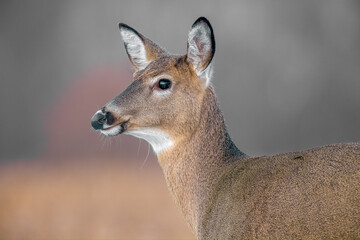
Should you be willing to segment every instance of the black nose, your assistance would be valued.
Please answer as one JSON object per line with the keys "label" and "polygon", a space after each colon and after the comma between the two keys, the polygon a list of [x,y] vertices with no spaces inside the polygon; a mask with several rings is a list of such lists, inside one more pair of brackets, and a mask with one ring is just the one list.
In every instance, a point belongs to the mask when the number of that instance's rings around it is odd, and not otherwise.
{"label": "black nose", "polygon": [[104,124],[110,125],[113,124],[114,120],[114,119],[113,115],[109,112],[105,112],[105,113],[101,111],[101,112],[99,111],[92,117],[91,122],[92,127],[96,130],[99,130],[104,129]]}

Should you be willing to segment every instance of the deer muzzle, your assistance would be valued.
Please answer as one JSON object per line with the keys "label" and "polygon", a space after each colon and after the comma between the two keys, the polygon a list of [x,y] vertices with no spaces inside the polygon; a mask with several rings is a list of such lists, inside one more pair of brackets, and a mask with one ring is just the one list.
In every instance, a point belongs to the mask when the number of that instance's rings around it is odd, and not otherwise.
{"label": "deer muzzle", "polygon": [[104,128],[104,126],[111,126],[114,122],[114,118],[111,112],[104,112],[103,110],[99,110],[99,111],[95,113],[91,120],[91,124],[94,130],[103,130]]}

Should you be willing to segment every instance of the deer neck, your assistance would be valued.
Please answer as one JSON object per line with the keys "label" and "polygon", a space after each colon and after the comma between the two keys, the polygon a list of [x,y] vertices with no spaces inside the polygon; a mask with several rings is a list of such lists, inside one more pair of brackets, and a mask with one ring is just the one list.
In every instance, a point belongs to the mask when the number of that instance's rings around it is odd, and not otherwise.
{"label": "deer neck", "polygon": [[191,134],[180,142],[176,144],[169,150],[157,156],[164,173],[169,188],[178,206],[183,213],[191,229],[196,233],[198,227],[201,223],[201,210],[206,204],[212,191],[216,186],[216,184],[223,172],[225,167],[241,157],[247,156],[237,149],[227,132],[223,116],[219,107],[213,87],[209,86],[206,91],[200,112],[198,125]]}

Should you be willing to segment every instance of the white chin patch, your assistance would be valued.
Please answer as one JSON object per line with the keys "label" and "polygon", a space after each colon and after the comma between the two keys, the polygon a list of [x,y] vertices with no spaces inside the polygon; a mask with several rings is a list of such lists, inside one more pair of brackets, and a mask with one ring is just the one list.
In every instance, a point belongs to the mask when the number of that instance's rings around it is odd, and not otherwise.
{"label": "white chin patch", "polygon": [[106,136],[114,136],[118,135],[121,131],[121,126],[119,125],[112,127],[106,129],[100,130],[101,133]]}
{"label": "white chin patch", "polygon": [[124,134],[131,135],[135,137],[143,139],[147,141],[152,147],[154,151],[157,155],[166,150],[170,149],[173,145],[173,141],[169,135],[165,132],[164,131],[152,128],[141,128],[137,129],[128,131],[125,131]]}

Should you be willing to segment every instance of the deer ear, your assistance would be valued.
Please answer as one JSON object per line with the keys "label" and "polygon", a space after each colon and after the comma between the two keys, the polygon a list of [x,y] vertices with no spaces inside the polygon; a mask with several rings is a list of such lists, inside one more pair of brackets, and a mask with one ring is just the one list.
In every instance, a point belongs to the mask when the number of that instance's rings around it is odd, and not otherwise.
{"label": "deer ear", "polygon": [[161,48],[150,40],[145,37],[134,29],[127,25],[120,22],[119,26],[120,32],[123,39],[125,48],[129,58],[131,62],[134,66],[137,71],[141,70],[146,68],[150,62],[167,52]]}
{"label": "deer ear", "polygon": [[187,59],[188,63],[192,66],[198,77],[204,80],[207,87],[211,79],[212,71],[212,61],[215,51],[215,40],[213,30],[211,24],[205,17],[201,17],[196,20],[191,29],[188,36],[187,51]]}

